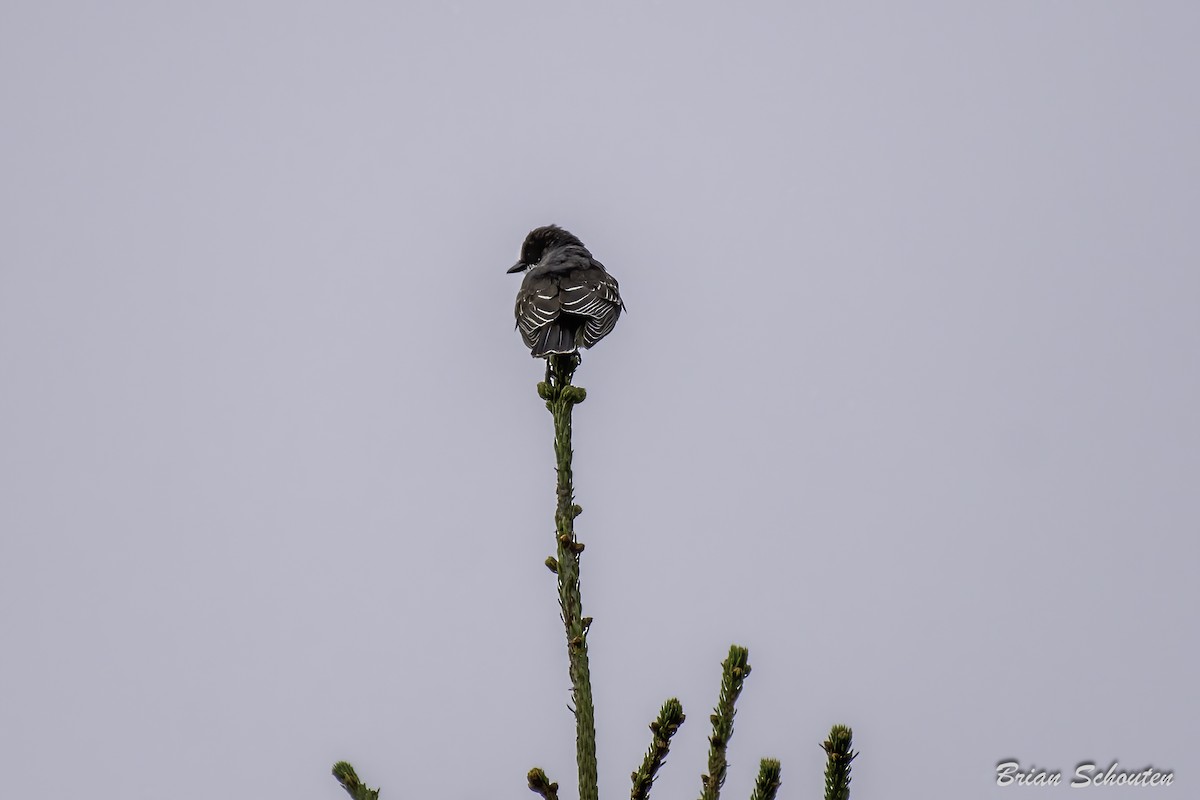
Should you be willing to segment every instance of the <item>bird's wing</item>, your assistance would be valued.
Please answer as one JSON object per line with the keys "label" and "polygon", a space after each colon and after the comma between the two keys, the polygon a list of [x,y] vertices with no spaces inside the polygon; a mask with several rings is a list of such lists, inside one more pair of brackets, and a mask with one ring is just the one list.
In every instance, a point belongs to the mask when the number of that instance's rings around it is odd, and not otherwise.
{"label": "bird's wing", "polygon": [[621,306],[618,282],[601,268],[589,267],[575,270],[565,277],[560,284],[562,310],[572,314],[591,317],[606,314],[612,306]]}
{"label": "bird's wing", "polygon": [[583,328],[583,346],[590,347],[610,332],[614,327],[623,307],[617,281],[600,266],[596,265],[572,271],[560,284],[561,298],[560,304],[562,311],[589,319]]}
{"label": "bird's wing", "polygon": [[518,328],[527,343],[533,342],[537,331],[557,319],[561,311],[560,292],[557,276],[527,273],[516,298],[515,313]]}

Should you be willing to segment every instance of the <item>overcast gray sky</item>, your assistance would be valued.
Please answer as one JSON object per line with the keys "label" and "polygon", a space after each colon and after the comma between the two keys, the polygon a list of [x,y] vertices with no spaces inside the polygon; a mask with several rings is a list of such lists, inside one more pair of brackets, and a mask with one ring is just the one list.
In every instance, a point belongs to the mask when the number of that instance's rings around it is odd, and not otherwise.
{"label": "overcast gray sky", "polygon": [[[587,355],[577,378],[590,396],[575,414],[586,610],[598,707],[601,792],[624,797],[665,698],[679,696],[688,715],[654,796],[696,797],[720,662],[732,641],[749,647],[754,668],[741,701],[726,797],[747,798],[759,757],[783,759],[783,799],[819,796],[823,754],[817,749],[832,722],[853,725],[859,750],[855,798],[1062,795],[1077,763],[1177,772],[1170,789],[1107,789],[1105,797],[1197,797],[1197,528],[1200,522],[1200,7],[1191,2],[728,3],[15,2],[0,5],[0,794],[6,797],[336,799],[328,768],[349,758],[387,798],[526,798],[525,771],[538,764],[574,795],[573,721],[553,576],[551,419],[534,391],[541,372],[511,328],[517,277],[506,275],[526,231],[554,221],[579,235],[619,279],[629,310],[614,333]],[[1063,771],[1064,786],[1048,790],[994,787],[997,762]]]}

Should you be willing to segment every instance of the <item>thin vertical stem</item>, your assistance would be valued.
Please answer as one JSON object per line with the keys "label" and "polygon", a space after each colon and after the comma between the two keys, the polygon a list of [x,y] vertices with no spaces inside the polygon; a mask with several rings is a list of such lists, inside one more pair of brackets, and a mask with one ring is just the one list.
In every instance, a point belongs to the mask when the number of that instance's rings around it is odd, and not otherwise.
{"label": "thin vertical stem", "polygon": [[550,356],[547,380],[539,385],[539,395],[545,400],[554,420],[554,443],[557,466],[556,542],[559,603],[566,634],[574,712],[577,726],[577,759],[580,800],[598,800],[595,721],[587,646],[589,620],[583,616],[580,582],[579,557],[585,547],[575,537],[574,520],[583,510],[574,503],[573,486],[571,428],[573,407],[586,398],[586,390],[570,384],[580,360],[576,354]]}

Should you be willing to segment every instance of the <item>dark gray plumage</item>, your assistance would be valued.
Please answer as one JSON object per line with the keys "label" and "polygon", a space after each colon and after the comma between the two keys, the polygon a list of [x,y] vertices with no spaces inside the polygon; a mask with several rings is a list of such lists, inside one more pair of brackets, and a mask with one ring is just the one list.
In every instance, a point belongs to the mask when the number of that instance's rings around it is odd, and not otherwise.
{"label": "dark gray plumage", "polygon": [[624,306],[619,294],[618,283],[592,255],[578,238],[555,224],[534,229],[528,234],[522,246],[520,259],[508,272],[526,272],[516,299],[515,312],[518,330],[534,358],[545,358],[553,354],[575,353],[580,347],[589,348],[612,331]]}

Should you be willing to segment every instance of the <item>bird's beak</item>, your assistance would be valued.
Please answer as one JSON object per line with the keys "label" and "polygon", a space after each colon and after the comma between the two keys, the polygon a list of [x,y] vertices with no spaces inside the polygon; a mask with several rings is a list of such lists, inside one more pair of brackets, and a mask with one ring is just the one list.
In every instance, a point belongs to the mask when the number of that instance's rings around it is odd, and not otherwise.
{"label": "bird's beak", "polygon": [[510,274],[523,271],[527,269],[527,265],[520,261],[519,261],[506,271]]}

